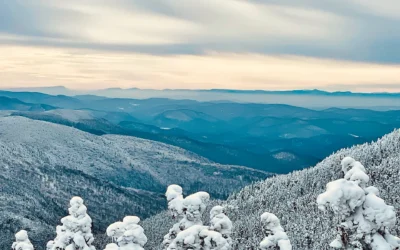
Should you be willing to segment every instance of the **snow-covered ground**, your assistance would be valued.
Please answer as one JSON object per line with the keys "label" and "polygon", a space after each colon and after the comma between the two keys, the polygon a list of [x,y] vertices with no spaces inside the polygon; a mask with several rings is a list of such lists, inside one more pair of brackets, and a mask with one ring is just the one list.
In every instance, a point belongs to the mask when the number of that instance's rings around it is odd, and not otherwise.
{"label": "snow-covered ground", "polygon": [[[317,197],[326,190],[326,185],[330,182],[344,177],[341,164],[342,159],[346,156],[350,156],[359,161],[365,166],[370,179],[369,184],[379,189],[379,195],[389,206],[393,206],[397,214],[397,222],[391,231],[392,235],[400,236],[400,221],[399,217],[400,205],[400,130],[396,130],[375,142],[361,145],[341,150],[323,160],[313,168],[293,172],[287,175],[281,175],[247,186],[239,192],[234,194],[225,202],[214,201],[209,208],[218,204],[225,206],[227,210],[226,214],[233,221],[233,249],[258,249],[260,243],[265,236],[260,229],[261,225],[259,219],[262,213],[267,212],[273,213],[278,217],[292,244],[294,250],[315,250],[328,249],[336,234],[337,225],[341,220],[332,213],[324,212],[318,209]],[[163,232],[167,232],[173,221],[165,221],[166,213],[162,213],[145,220],[143,226],[148,233],[150,249],[158,250],[162,249],[156,244],[162,240]]]}
{"label": "snow-covered ground", "polygon": [[56,110],[51,110],[43,112],[43,114],[50,114],[57,115],[63,118],[72,122],[78,122],[81,120],[88,119],[92,119],[96,118],[89,112],[91,111],[83,110],[79,110],[61,109],[54,109]]}
{"label": "snow-covered ground", "polygon": [[269,176],[263,172],[236,166],[219,165],[186,150],[165,144],[133,137],[113,135],[98,136],[65,126],[16,116],[0,118],[0,224],[12,225],[0,231],[0,249],[7,249],[11,246],[16,230],[26,228],[34,245],[44,247],[46,242],[54,238],[54,227],[66,213],[63,208],[72,196],[80,196],[84,199],[94,223],[94,232],[103,235],[107,226],[111,223],[121,219],[126,215],[132,214],[145,218],[162,210],[165,202],[161,195],[169,184],[176,183],[180,184],[189,192],[194,192],[200,189],[210,192],[215,197],[219,195],[225,196],[237,189],[251,182]]}
{"label": "snow-covered ground", "polygon": [[[36,121],[21,117],[1,117],[0,122],[0,163],[5,168],[11,168],[17,165],[24,165],[30,167],[47,165],[52,166],[64,166],[82,171],[88,174],[131,188],[146,189],[158,187],[161,192],[165,186],[175,182],[190,186],[192,182],[202,183],[203,188],[213,191],[211,187],[218,183],[218,189],[225,188],[230,192],[235,185],[243,185],[240,176],[252,178],[252,176],[265,177],[264,173],[254,170],[233,166],[227,166],[214,163],[193,153],[177,147],[153,141],[128,136],[110,135],[98,136],[68,127],[41,121]],[[222,172],[223,176],[212,175],[216,171]],[[142,180],[151,180],[153,183],[146,183]]]}

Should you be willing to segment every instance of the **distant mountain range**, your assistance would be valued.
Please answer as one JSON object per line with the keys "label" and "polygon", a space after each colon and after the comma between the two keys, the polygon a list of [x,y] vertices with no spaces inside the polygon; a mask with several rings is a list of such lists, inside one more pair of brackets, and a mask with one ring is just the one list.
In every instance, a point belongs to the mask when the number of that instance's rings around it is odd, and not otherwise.
{"label": "distant mountain range", "polygon": [[88,90],[76,90],[67,88],[63,86],[54,86],[52,87],[42,87],[20,88],[15,88],[1,89],[6,91],[21,92],[37,92],[49,94],[62,95],[76,95],[80,93],[92,94],[110,91],[161,91],[172,92],[177,91],[200,92],[234,93],[241,94],[277,94],[300,95],[307,95],[350,96],[364,96],[387,97],[400,97],[400,93],[394,92],[362,92],[340,91],[326,91],[317,89],[291,90],[249,90],[227,89],[160,89],[162,90],[154,89],[126,88],[112,88]]}
{"label": "distant mountain range", "polygon": [[138,99],[159,98],[182,99],[188,99],[200,101],[227,101],[247,103],[277,103],[312,108],[328,108],[332,107],[353,108],[364,108],[381,110],[400,109],[400,93],[376,92],[378,93],[360,93],[345,91],[330,92],[316,89],[312,90],[297,90],[279,91],[257,90],[242,90],[220,89],[193,90],[181,89],[166,89],[162,90],[130,88],[128,89],[114,88],[94,90],[74,90],[59,86],[56,87],[18,88],[6,90],[21,92],[39,92],[54,95],[60,95],[75,96],[79,95],[90,96],[101,96],[111,98],[131,98]]}
{"label": "distant mountain range", "polygon": [[59,95],[55,96],[41,93],[0,91],[0,95],[5,101],[0,104],[0,109],[8,110],[11,115],[52,122],[77,128],[96,135],[115,134],[132,136],[161,142],[180,147],[222,164],[240,165],[276,173],[285,173],[314,165],[320,160],[339,149],[373,140],[400,127],[400,111],[376,111],[365,109],[351,109],[333,108],[317,110],[281,104],[261,104],[226,102],[200,102],[192,100],[177,100],[162,98],[141,99],[119,98],[109,98],[90,95],[71,96]]}

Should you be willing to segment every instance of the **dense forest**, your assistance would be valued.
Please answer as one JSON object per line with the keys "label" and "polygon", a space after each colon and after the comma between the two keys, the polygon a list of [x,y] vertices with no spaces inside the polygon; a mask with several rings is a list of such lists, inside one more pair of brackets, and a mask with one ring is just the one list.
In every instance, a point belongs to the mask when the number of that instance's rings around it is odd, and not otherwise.
{"label": "dense forest", "polygon": [[[75,196],[70,202],[69,215],[61,220],[61,225],[56,228],[57,236],[46,245],[48,250],[71,249],[87,250],[95,249],[94,245],[101,249],[137,250],[142,249],[192,250],[263,249],[353,249],[390,250],[399,249],[400,245],[398,216],[399,206],[399,167],[400,131],[396,131],[375,142],[342,150],[329,157],[313,168],[267,179],[246,187],[242,191],[232,194],[227,201],[210,200],[210,195],[206,192],[199,192],[185,196],[182,187],[175,185],[169,186],[165,195],[168,203],[168,210],[140,223],[140,219],[134,215],[125,217],[122,221],[110,225],[106,233],[108,237],[100,238],[97,245],[91,231],[91,219],[82,199]],[[33,249],[26,231],[17,232],[13,248],[18,250]]]}

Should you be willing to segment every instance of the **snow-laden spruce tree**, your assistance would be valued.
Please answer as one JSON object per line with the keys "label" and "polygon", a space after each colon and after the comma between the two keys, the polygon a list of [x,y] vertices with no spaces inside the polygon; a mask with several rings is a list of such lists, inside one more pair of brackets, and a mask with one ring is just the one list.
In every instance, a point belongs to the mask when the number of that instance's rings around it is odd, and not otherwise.
{"label": "snow-laden spruce tree", "polygon": [[175,185],[170,185],[167,189],[165,195],[168,202],[168,210],[173,219],[178,219],[179,221],[172,226],[167,235],[164,236],[163,245],[164,249],[167,249],[170,244],[176,237],[178,233],[182,231],[180,228],[180,222],[183,218],[183,191],[181,186],[173,184]]}
{"label": "snow-laden spruce tree", "polygon": [[176,218],[181,219],[182,217],[183,195],[183,190],[181,189],[183,188],[178,185],[170,185],[167,189],[166,193],[165,195],[168,202],[168,210],[174,220]]}
{"label": "snow-laden spruce tree", "polygon": [[[190,195],[183,199],[181,204],[182,210],[181,220],[177,223],[173,225],[169,232],[164,238],[163,244],[165,249],[182,249],[184,241],[187,235],[190,237],[198,238],[198,234],[203,229],[198,228],[196,236],[191,234],[196,232],[192,229],[183,233],[186,230],[194,226],[203,226],[202,217],[205,210],[210,197],[208,193],[204,192],[199,192],[194,194]],[[197,246],[198,241],[193,239],[190,245]],[[177,236],[181,233],[180,237]]]}
{"label": "snow-laden spruce tree", "polygon": [[54,241],[50,241],[47,245],[47,249],[52,250],[95,250],[95,248],[92,244],[94,240],[93,235],[91,231],[92,221],[90,217],[87,213],[87,209],[84,203],[82,198],[78,197],[73,197],[70,202],[69,215],[61,219],[62,225],[56,227],[57,235]]}
{"label": "snow-laden spruce tree", "polygon": [[116,243],[107,245],[106,250],[144,250],[143,246],[147,243],[147,238],[144,233],[144,229],[139,225],[140,219],[135,216],[126,216],[122,222],[117,222],[110,225],[107,229],[107,235],[113,239]]}
{"label": "snow-laden spruce tree", "polygon": [[111,244],[107,244],[105,249],[103,250],[119,250],[119,246],[118,245],[114,243],[109,243]]}
{"label": "snow-laden spruce tree", "polygon": [[22,230],[15,234],[15,240],[16,240],[12,245],[12,249],[15,250],[33,250],[34,248],[29,239],[27,231],[23,230]]}
{"label": "snow-laden spruce tree", "polygon": [[177,250],[190,249],[197,250],[201,249],[201,245],[200,232],[203,230],[207,229],[207,227],[202,225],[194,225],[184,230],[177,234],[176,238],[170,244],[167,249],[170,250]]}
{"label": "snow-laden spruce tree", "polygon": [[197,193],[187,196],[183,201],[182,205],[183,217],[179,223],[179,227],[181,231],[185,230],[192,226],[197,225],[203,225],[202,216],[205,211],[207,207],[207,204],[210,198],[209,194],[205,192],[197,192]]}
{"label": "snow-laden spruce tree", "polygon": [[232,222],[224,212],[224,208],[221,206],[216,206],[211,209],[210,214],[210,230],[212,230],[220,233],[227,241],[230,245],[232,241],[231,237],[232,231]]}
{"label": "snow-laden spruce tree", "polygon": [[231,243],[220,233],[216,231],[211,230],[210,228],[205,228],[207,229],[202,230],[199,235],[201,242],[201,250],[230,250],[231,248]]}
{"label": "snow-laden spruce tree", "polygon": [[281,225],[278,217],[271,213],[267,212],[261,215],[261,220],[263,231],[266,236],[260,244],[260,248],[264,250],[265,249],[289,250],[292,250],[292,246],[288,237]]}
{"label": "snow-laden spruce tree", "polygon": [[209,194],[205,192],[200,192],[190,195],[183,199],[182,190],[178,185],[171,185],[166,192],[170,214],[175,218],[181,218],[181,220],[173,226],[165,237],[163,243],[164,249],[173,250],[230,250],[230,243],[228,240],[230,236],[232,228],[232,222],[223,213],[223,208],[218,206],[212,209],[211,215],[212,221],[210,226],[203,226],[202,216],[206,209],[210,198]]}
{"label": "snow-laden spruce tree", "polygon": [[367,187],[369,180],[366,170],[362,164],[350,157],[345,157],[341,162],[344,178],[333,181],[327,184],[326,191],[318,196],[317,201],[320,210],[331,210],[340,217],[341,222],[337,228],[337,238],[329,245],[336,249],[359,250],[367,249],[370,250],[389,250],[400,249],[400,239],[390,234],[389,230],[396,224],[396,214],[393,207],[386,204],[384,200],[379,197],[379,191],[376,187],[372,186]]}

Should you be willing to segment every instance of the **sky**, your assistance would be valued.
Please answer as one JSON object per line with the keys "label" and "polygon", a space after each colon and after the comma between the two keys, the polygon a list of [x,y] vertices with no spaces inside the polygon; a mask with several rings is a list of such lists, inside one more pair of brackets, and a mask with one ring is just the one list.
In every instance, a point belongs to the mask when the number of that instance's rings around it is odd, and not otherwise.
{"label": "sky", "polygon": [[299,89],[346,90],[362,92],[400,92],[400,1],[394,0],[161,0],[0,0],[0,88],[48,86],[63,86],[74,89],[128,88],[175,89],[209,89],[213,88],[279,90]]}

